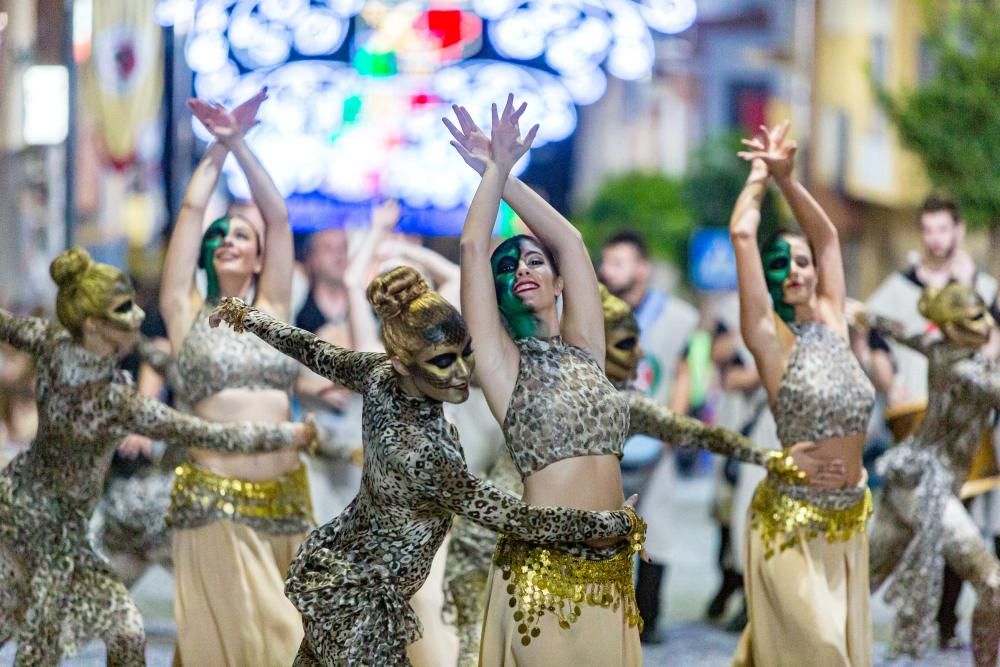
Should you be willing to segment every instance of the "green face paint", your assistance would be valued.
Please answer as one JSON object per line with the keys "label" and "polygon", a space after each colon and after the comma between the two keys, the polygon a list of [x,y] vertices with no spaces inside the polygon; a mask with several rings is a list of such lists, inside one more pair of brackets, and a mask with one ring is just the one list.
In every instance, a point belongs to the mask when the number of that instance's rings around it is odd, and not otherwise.
{"label": "green face paint", "polygon": [[522,237],[515,236],[506,240],[498,246],[490,258],[499,309],[503,315],[510,333],[515,339],[535,336],[538,328],[538,321],[534,314],[513,291],[520,259]]}
{"label": "green face paint", "polygon": [[761,252],[764,268],[765,278],[773,303],[775,311],[784,322],[792,322],[794,318],[794,308],[784,301],[783,284],[789,275],[791,266],[791,247],[787,240],[779,236],[770,242]]}
{"label": "green face paint", "polygon": [[215,252],[222,245],[230,230],[230,218],[226,216],[214,221],[205,232],[202,239],[198,266],[206,271],[207,277],[207,299],[215,302],[220,296],[220,290],[218,278],[213,261]]}

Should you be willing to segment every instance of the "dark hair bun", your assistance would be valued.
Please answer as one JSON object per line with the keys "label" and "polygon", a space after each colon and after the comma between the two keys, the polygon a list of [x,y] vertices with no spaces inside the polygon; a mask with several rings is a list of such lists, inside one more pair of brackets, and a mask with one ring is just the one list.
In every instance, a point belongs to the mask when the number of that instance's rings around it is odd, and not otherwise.
{"label": "dark hair bun", "polygon": [[405,311],[408,306],[417,299],[428,292],[430,288],[425,280],[414,268],[407,266],[402,266],[391,270],[375,278],[369,286],[367,292],[367,298],[380,318],[384,321],[398,316]]}
{"label": "dark hair bun", "polygon": [[61,288],[74,282],[89,268],[93,265],[93,260],[86,250],[77,246],[66,251],[55,258],[50,266],[50,275],[56,284]]}

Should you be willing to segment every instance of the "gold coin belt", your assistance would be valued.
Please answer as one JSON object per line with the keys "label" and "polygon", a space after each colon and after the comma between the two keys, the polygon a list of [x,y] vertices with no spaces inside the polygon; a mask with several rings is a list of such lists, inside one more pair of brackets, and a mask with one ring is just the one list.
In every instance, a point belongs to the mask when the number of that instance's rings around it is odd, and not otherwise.
{"label": "gold coin belt", "polygon": [[632,550],[627,549],[605,560],[595,561],[500,536],[495,555],[495,563],[507,583],[506,590],[510,597],[508,605],[515,610],[513,615],[522,645],[527,646],[540,635],[539,621],[547,612],[557,617],[560,628],[567,629],[580,618],[583,605],[598,606],[615,609],[623,608],[629,627],[642,627],[634,593]]}
{"label": "gold coin belt", "polygon": [[262,481],[248,481],[217,475],[193,464],[185,462],[175,468],[176,477],[171,497],[171,515],[186,508],[197,509],[203,512],[219,512],[226,516],[236,516],[258,519],[277,519],[297,515],[311,516],[312,511],[306,467],[303,465],[281,478]]}
{"label": "gold coin belt", "polygon": [[837,493],[798,487],[800,496],[804,490],[814,501],[793,497],[769,476],[757,488],[751,504],[751,527],[758,531],[765,548],[765,560],[774,555],[776,544],[780,552],[792,547],[800,542],[799,529],[803,529],[808,540],[823,534],[828,542],[848,541],[854,536],[865,531],[868,519],[873,513],[871,491],[865,488],[859,499],[849,506],[833,508],[820,506],[828,495],[836,497]]}

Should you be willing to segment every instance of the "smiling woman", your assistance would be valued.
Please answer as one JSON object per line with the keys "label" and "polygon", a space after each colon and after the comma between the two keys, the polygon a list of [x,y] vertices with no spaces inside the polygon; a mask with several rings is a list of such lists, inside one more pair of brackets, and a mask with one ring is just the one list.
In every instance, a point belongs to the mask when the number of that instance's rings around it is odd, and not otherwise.
{"label": "smiling woman", "polygon": [[[168,377],[178,402],[188,411],[207,419],[285,421],[290,413],[290,393],[299,371],[296,363],[258,341],[208,327],[208,315],[220,297],[254,295],[253,302],[260,309],[283,319],[289,316],[294,247],[285,204],[273,181],[244,140],[268,94],[264,90],[230,112],[198,99],[188,102],[194,115],[216,138],[190,180],[168,247],[162,279],[160,306],[176,358]],[[213,452],[193,441],[185,443],[189,457],[179,468],[171,499],[172,551],[175,573],[175,617],[177,624],[179,662],[190,665],[290,665],[302,635],[301,620],[282,592],[283,574],[312,522],[309,488],[303,464],[296,450],[250,451],[239,454]],[[202,234],[206,208],[228,154],[232,153],[248,181],[254,205],[233,206],[228,215],[212,222]],[[207,274],[207,294],[197,291],[195,277],[199,268]]]}

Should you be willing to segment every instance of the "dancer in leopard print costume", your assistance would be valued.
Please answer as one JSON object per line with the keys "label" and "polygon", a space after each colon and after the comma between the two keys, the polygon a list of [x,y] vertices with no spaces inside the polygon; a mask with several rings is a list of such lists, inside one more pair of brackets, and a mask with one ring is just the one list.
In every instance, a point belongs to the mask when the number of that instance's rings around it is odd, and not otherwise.
{"label": "dancer in leopard print costume", "polygon": [[72,249],[55,259],[50,272],[58,284],[57,311],[63,328],[38,318],[17,318],[0,309],[0,340],[33,355],[36,361],[39,426],[35,441],[0,473],[0,643],[12,639],[18,643],[15,665],[54,665],[90,637],[100,637],[107,646],[109,665],[145,665],[143,622],[126,588],[93,549],[86,530],[115,446],[130,432],[163,439],[196,439],[221,450],[238,451],[246,447],[275,448],[304,443],[313,436],[303,425],[212,424],[172,411],[159,402],[137,394],[125,375],[115,370],[116,356],[133,342],[144,313],[135,305],[133,289],[123,274],[112,266],[94,263],[83,249]]}
{"label": "dancer in leopard print costume", "polygon": [[[790,461],[782,452],[760,448],[746,438],[722,428],[711,427],[695,419],[677,414],[629,387],[642,355],[638,343],[639,327],[628,304],[600,285],[605,326],[606,350],[605,373],[626,400],[630,414],[629,436],[640,434],[652,436],[676,447],[698,447],[719,455],[765,467],[774,473],[798,478],[812,472],[808,477],[811,481],[824,480],[833,484],[842,483],[843,474],[835,470],[819,472],[814,462],[801,453],[794,453]],[[498,536],[494,531],[459,519],[452,530],[446,569],[446,592],[452,602],[454,620],[460,639],[459,667],[474,667],[479,664],[479,649],[489,569]],[[513,494],[523,493],[522,479],[506,451],[495,463],[486,479]]]}
{"label": "dancer in leopard print costume", "polygon": [[880,331],[928,357],[929,402],[926,416],[914,435],[882,456],[876,464],[885,481],[884,499],[877,510],[871,535],[871,588],[873,592],[891,578],[885,597],[897,607],[896,625],[891,648],[893,653],[918,657],[933,647],[938,639],[936,615],[940,602],[944,561],[975,588],[977,599],[972,619],[972,647],[976,666],[995,667],[1000,647],[1000,560],[989,549],[958,495],[985,431],[989,430],[994,412],[1000,409],[1000,366],[978,352],[996,326],[986,306],[972,289],[954,282],[940,290],[927,287],[920,302],[920,313],[938,325],[943,335],[936,339],[902,336],[901,327],[879,317],[873,322]]}
{"label": "dancer in leopard print costume", "polygon": [[557,542],[624,536],[642,525],[633,511],[595,512],[532,507],[468,474],[455,427],[443,417],[442,401],[460,402],[466,399],[473,362],[470,338],[461,316],[409,267],[400,267],[374,280],[367,295],[381,318],[387,354],[351,352],[321,340],[308,332],[277,321],[235,299],[225,299],[213,316],[213,323],[223,319],[239,330],[248,330],[318,373],[364,396],[363,430],[364,464],[361,492],[340,516],[309,534],[290,569],[285,591],[304,618],[305,634],[295,665],[409,665],[405,647],[420,636],[419,623],[407,601],[425,581],[434,555],[457,514],[513,536]]}

